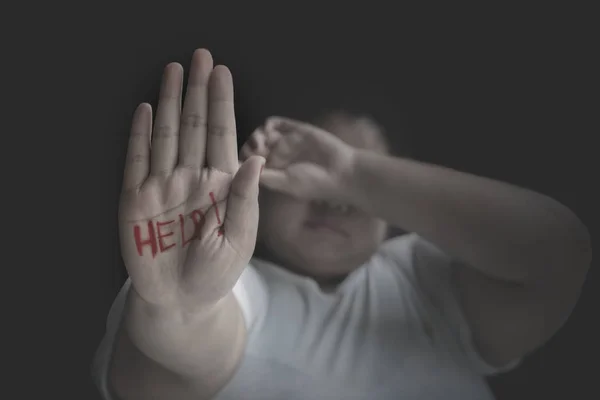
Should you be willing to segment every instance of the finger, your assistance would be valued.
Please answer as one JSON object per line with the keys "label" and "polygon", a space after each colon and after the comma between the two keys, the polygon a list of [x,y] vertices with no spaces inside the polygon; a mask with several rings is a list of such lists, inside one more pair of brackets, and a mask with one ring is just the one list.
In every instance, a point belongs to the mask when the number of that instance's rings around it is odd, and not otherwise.
{"label": "finger", "polygon": [[253,132],[247,140],[242,147],[240,151],[240,160],[244,160],[248,159],[251,155],[258,155],[267,158],[269,151],[267,144],[267,137],[263,129],[259,127]]}
{"label": "finger", "polygon": [[133,117],[125,165],[123,184],[123,190],[128,191],[137,190],[147,178],[150,167],[150,141],[152,125],[152,109],[149,104],[143,103],[138,106]]}
{"label": "finger", "polygon": [[304,151],[303,136],[299,131],[291,131],[291,132],[280,136],[276,143],[272,147],[269,153],[268,161],[267,165],[271,168],[279,168],[279,169],[287,167],[291,162],[295,161],[297,155]]}
{"label": "finger", "polygon": [[268,118],[267,119],[265,125],[266,131],[277,131],[284,134],[295,130],[299,130],[306,129],[307,124],[300,121],[285,117],[277,116],[273,116]]}
{"label": "finger", "polygon": [[264,131],[266,139],[266,146],[271,150],[273,149],[279,140],[282,136],[281,132],[277,130],[269,128],[265,128]]}
{"label": "finger", "polygon": [[258,146],[258,142],[256,136],[256,132],[261,128],[257,128],[247,139],[244,143],[240,149],[238,156],[239,160],[244,161],[250,157],[250,156],[254,155],[256,151]]}
{"label": "finger", "polygon": [[228,68],[224,66],[217,66],[211,74],[208,86],[208,123],[207,146],[207,166],[228,173],[233,174],[237,171],[238,165],[237,142],[234,102],[233,83],[231,74]]}
{"label": "finger", "polygon": [[228,238],[237,245],[251,245],[251,242],[255,240],[258,223],[258,205],[259,183],[260,174],[265,162],[264,158],[257,156],[253,156],[241,165],[233,180],[227,202],[227,210],[224,225],[224,230]]}
{"label": "finger", "polygon": [[[245,145],[242,149],[244,160],[250,156],[248,155],[256,154],[265,157],[267,161],[266,165],[270,167],[272,163],[271,154],[278,143],[282,136],[278,131],[271,129],[267,130],[266,128],[258,128],[248,141],[248,146]],[[251,146],[255,146],[254,150]]]}
{"label": "finger", "polygon": [[156,118],[154,128],[152,135],[151,160],[151,175],[167,175],[171,173],[175,165],[177,158],[179,121],[180,117],[181,98],[183,75],[183,69],[181,65],[176,63],[171,63],[165,69],[160,92]]}
{"label": "finger", "polygon": [[179,165],[185,167],[196,168],[200,168],[205,164],[207,119],[208,82],[213,66],[213,60],[210,52],[204,49],[199,49],[194,52],[191,64],[181,121],[181,126],[179,148]]}
{"label": "finger", "polygon": [[253,155],[255,154],[254,150],[246,143],[242,147],[239,152],[239,161],[241,162],[245,161]]}

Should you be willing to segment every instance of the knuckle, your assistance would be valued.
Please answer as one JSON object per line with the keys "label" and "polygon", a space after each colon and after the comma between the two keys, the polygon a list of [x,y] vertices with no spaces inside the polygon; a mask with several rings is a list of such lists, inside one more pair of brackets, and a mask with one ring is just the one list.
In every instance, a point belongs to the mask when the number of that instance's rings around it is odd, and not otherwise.
{"label": "knuckle", "polygon": [[199,113],[189,113],[191,114],[187,114],[182,117],[182,126],[187,127],[195,128],[200,127],[206,124],[206,117],[205,117]]}
{"label": "knuckle", "polygon": [[199,164],[188,162],[190,163],[184,163],[179,165],[178,168],[180,170],[185,171],[188,173],[192,173],[195,179],[199,179],[200,171],[200,166]]}
{"label": "knuckle", "polygon": [[141,149],[145,149],[150,147],[150,135],[132,132],[129,138],[128,143],[128,149],[136,149],[137,151],[141,151]]}
{"label": "knuckle", "polygon": [[176,134],[176,130],[172,127],[167,125],[163,126],[157,126],[154,131],[153,136],[153,138],[158,139],[162,138],[163,139],[173,138]]}
{"label": "knuckle", "polygon": [[212,97],[210,100],[213,106],[220,105],[227,107],[232,106],[234,106],[234,101],[231,99],[220,97]]}
{"label": "knuckle", "polygon": [[133,138],[146,138],[149,136],[147,132],[142,129],[134,129],[130,131],[130,136],[133,140]]}
{"label": "knuckle", "polygon": [[208,131],[209,135],[222,137],[225,136],[229,135],[233,135],[235,134],[235,130],[234,128],[230,126],[218,125],[210,125],[208,129]]}
{"label": "knuckle", "polygon": [[141,154],[135,154],[128,158],[128,163],[133,164],[139,164],[146,163],[148,160],[148,156]]}
{"label": "knuckle", "polygon": [[171,174],[171,170],[168,168],[159,168],[152,171],[152,175],[158,176],[161,177],[166,177],[170,175]]}

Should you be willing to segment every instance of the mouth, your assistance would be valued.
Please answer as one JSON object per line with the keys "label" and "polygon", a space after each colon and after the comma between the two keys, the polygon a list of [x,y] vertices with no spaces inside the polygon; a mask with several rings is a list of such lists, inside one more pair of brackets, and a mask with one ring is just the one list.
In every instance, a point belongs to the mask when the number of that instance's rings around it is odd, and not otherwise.
{"label": "mouth", "polygon": [[309,229],[314,230],[323,231],[333,233],[340,235],[344,237],[349,237],[348,233],[342,229],[338,225],[325,221],[309,221],[305,224]]}

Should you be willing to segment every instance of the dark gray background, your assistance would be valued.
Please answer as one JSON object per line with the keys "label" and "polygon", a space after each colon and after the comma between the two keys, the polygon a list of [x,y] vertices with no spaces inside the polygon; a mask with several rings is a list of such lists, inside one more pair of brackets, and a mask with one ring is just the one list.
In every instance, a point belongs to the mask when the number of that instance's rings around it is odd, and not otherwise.
{"label": "dark gray background", "polygon": [[[42,349],[56,354],[34,353],[31,361],[20,350],[19,361],[27,378],[21,389],[41,389],[64,398],[97,399],[89,377],[89,361],[103,334],[106,313],[124,278],[117,237],[117,200],[131,115],[138,102],[155,101],[163,67],[172,60],[187,66],[194,48],[209,47],[217,63],[227,64],[234,74],[240,136],[244,137],[270,113],[301,117],[326,106],[344,105],[369,111],[388,128],[398,149],[410,148],[416,158],[525,186],[553,196],[574,210],[592,230],[592,188],[598,181],[592,170],[597,152],[591,143],[597,133],[584,119],[598,103],[590,102],[592,62],[591,30],[582,18],[587,13],[561,10],[433,10],[417,22],[412,14],[377,8],[313,8],[300,4],[239,8],[231,4],[190,3],[112,7],[102,4],[39,10],[29,17],[36,35],[32,46],[4,60],[27,75],[26,85],[6,73],[5,82],[20,85],[14,98],[25,112],[17,124],[29,150],[27,158],[40,163],[25,186],[33,191],[34,216],[44,215],[45,228],[31,233],[38,247],[28,244],[19,255],[42,272],[35,280],[27,267],[28,285],[41,285],[51,293],[35,303],[35,318],[24,318],[38,328],[26,331]],[[529,356],[518,370],[490,380],[499,399],[597,398],[595,366],[598,356],[597,312],[594,306],[596,272],[591,270],[579,304],[566,326],[541,350]],[[49,374],[58,376],[44,386],[39,377]],[[65,311],[66,323],[59,322],[57,310]],[[57,287],[49,284],[46,278],[61,281]]]}

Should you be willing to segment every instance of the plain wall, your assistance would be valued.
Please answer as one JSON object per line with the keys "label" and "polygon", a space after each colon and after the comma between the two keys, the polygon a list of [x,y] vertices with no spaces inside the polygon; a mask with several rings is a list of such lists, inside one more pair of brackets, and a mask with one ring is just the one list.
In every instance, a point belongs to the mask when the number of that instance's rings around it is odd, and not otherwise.
{"label": "plain wall", "polygon": [[[212,50],[216,63],[228,64],[235,78],[239,134],[244,137],[269,114],[300,115],[316,104],[304,103],[310,88],[322,89],[325,103],[362,101],[390,131],[396,146],[409,145],[416,158],[511,182],[549,194],[573,209],[592,229],[592,185],[592,146],[580,142],[590,131],[580,127],[576,75],[559,62],[576,56],[570,44],[555,40],[554,26],[510,37],[495,28],[488,34],[463,28],[452,34],[442,27],[406,26],[387,10],[310,10],[303,8],[283,10],[222,7],[196,2],[177,7],[146,4],[133,11],[98,9],[76,25],[68,42],[55,42],[69,60],[47,50],[49,63],[58,60],[71,70],[62,72],[69,78],[60,82],[73,89],[73,124],[69,124],[70,149],[56,147],[57,157],[78,151],[78,159],[87,161],[90,175],[77,181],[80,192],[79,202],[93,205],[94,238],[74,238],[73,261],[85,260],[85,274],[77,277],[85,312],[78,313],[79,330],[76,343],[83,377],[104,331],[106,313],[125,277],[119,254],[116,217],[118,196],[130,120],[137,103],[151,101],[154,107],[163,67],[170,61],[180,61],[187,70],[192,51],[200,46]],[[590,273],[578,307],[564,328],[544,348],[528,357],[517,370],[490,380],[499,399],[594,398],[598,390],[592,366],[597,362],[597,313],[593,305],[595,272]],[[89,396],[93,396],[92,384],[86,381]]]}

